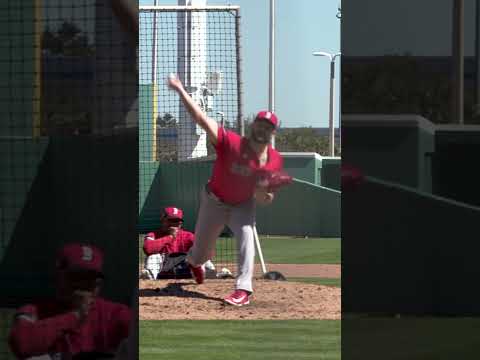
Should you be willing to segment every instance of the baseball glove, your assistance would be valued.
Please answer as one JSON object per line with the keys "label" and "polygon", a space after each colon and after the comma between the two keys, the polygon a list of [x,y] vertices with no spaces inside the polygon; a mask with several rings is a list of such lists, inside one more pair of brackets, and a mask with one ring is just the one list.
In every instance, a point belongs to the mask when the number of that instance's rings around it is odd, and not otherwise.
{"label": "baseball glove", "polygon": [[293,177],[284,171],[273,171],[275,172],[267,171],[260,171],[258,175],[258,186],[266,188],[267,192],[273,193],[277,191],[284,186],[289,185],[293,182]]}

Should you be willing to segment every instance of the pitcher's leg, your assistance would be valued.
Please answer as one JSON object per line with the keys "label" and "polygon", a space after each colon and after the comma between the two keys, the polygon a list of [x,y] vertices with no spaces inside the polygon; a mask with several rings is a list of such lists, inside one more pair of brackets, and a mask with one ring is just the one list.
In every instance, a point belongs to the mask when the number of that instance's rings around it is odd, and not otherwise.
{"label": "pitcher's leg", "polygon": [[236,289],[240,289],[252,293],[253,289],[252,281],[254,273],[255,248],[253,227],[255,218],[255,208],[253,204],[246,204],[233,210],[229,225],[235,236],[237,242],[238,258],[238,272],[236,284]]}
{"label": "pitcher's leg", "polygon": [[186,260],[194,267],[203,265],[206,261],[211,259],[212,254],[214,253],[216,241],[224,228],[227,218],[227,209],[221,204],[211,198],[203,191],[201,197],[201,203],[195,229],[195,240],[192,247],[188,253]]}

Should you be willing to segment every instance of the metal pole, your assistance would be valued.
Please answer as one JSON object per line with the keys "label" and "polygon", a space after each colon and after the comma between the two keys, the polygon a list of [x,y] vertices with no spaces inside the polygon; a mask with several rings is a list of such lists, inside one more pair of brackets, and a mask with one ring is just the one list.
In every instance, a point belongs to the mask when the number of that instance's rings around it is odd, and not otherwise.
{"label": "metal pole", "polygon": [[6,222],[4,219],[3,208],[0,207],[0,220],[1,230],[0,239],[0,248],[2,251],[2,252],[6,250],[6,245],[7,241],[6,236]]}
{"label": "metal pole", "polygon": [[258,235],[256,227],[256,225],[255,224],[253,228],[255,243],[257,248],[257,252],[259,257],[262,269],[263,274],[266,274],[267,272],[266,266],[264,260],[262,251]]}
{"label": "metal pole", "polygon": [[454,0],[453,5],[453,17],[452,22],[453,26],[452,33],[453,33],[452,44],[453,72],[453,88],[452,111],[452,118],[456,120],[459,124],[463,124],[464,120],[464,113],[463,109],[464,99],[464,40],[464,0]]}
{"label": "metal pole", "polygon": [[[220,11],[227,10],[236,11],[240,9],[240,6],[235,5],[221,6],[213,6],[207,5],[201,6],[193,5],[195,6],[189,5],[160,5],[158,6],[139,6],[139,10],[147,12],[161,11],[176,12],[178,11],[193,10]],[[183,0],[184,2],[188,0]]]}
{"label": "metal pole", "polygon": [[[274,31],[275,27],[275,0],[270,0],[270,30],[269,28],[270,35],[269,58],[269,111],[275,112],[275,97],[274,99],[275,94],[274,90],[275,86],[275,59],[274,55],[275,51],[275,35]],[[273,148],[275,148],[275,138],[273,135],[271,143]]]}
{"label": "metal pole", "polygon": [[475,14],[476,12],[475,21],[475,55],[476,71],[475,94],[475,101],[474,103],[475,107],[474,114],[479,116],[480,112],[480,7],[479,0],[474,1],[476,5]]}
{"label": "metal pole", "polygon": [[245,136],[245,128],[243,116],[243,94],[242,71],[241,43],[240,22],[240,13],[239,9],[235,9],[236,41],[237,68],[237,103],[238,111],[237,126],[240,136]]}
{"label": "metal pole", "polygon": [[[342,137],[341,118],[341,114],[342,110],[341,105],[341,101],[339,101],[337,115],[338,113],[338,125],[339,139],[339,143],[338,145],[340,153],[341,155],[342,143]],[[338,89],[339,95],[339,99],[341,99],[341,87],[340,85]],[[339,68],[339,73],[341,73],[341,63],[340,61]]]}
{"label": "metal pole", "polygon": [[[157,14],[156,10],[153,14],[153,36],[152,57],[152,84],[156,83],[156,78],[157,68],[155,59],[157,51],[157,33],[156,28],[157,18]],[[154,1],[155,6],[157,6],[157,0]]]}
{"label": "metal pole", "polygon": [[334,112],[334,88],[335,74],[334,76],[335,70],[335,59],[333,56],[330,63],[330,95],[329,118],[329,156],[334,156],[334,131],[335,133],[334,126],[333,116]]}
{"label": "metal pole", "polygon": [[[152,159],[154,162],[157,158],[157,118],[158,114],[157,93],[157,64],[156,60],[157,48],[157,12],[154,12],[153,17],[153,35],[152,58],[152,82],[153,92],[152,96],[153,110],[153,117],[152,122],[153,126],[152,133]],[[155,0],[155,7],[157,4],[157,0]]]}
{"label": "metal pole", "polygon": [[335,81],[335,61],[336,57],[341,55],[342,53],[332,54],[325,52],[314,52],[313,55],[316,56],[324,56],[329,58],[330,62],[330,88],[329,111],[329,156],[335,156],[335,138],[334,115],[334,105],[335,101],[334,97]]}
{"label": "metal pole", "polygon": [[35,23],[34,36],[35,46],[34,57],[35,61],[34,80],[33,112],[33,135],[35,138],[41,136],[42,118],[42,75],[42,43],[43,17],[43,0],[35,0]]}
{"label": "metal pole", "polygon": [[[342,104],[340,99],[338,107],[338,120],[339,140],[339,149],[341,155],[342,143],[342,125],[341,127],[342,109],[341,104]],[[341,1],[339,1],[338,8],[338,12],[336,15],[337,19],[341,20]],[[341,100],[342,93],[342,87],[340,83],[339,90],[339,100],[340,98]],[[339,72],[341,74],[341,59],[340,57]],[[341,30],[341,23],[340,25],[340,32]],[[342,53],[339,53],[339,57],[340,55]],[[341,82],[341,76],[340,77],[339,76]]]}

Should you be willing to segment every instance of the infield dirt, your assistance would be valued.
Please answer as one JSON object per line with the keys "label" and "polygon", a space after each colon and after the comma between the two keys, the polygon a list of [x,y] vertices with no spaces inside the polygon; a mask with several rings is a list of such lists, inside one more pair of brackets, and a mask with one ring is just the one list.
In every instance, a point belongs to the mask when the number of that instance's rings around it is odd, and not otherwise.
{"label": "infield dirt", "polygon": [[176,320],[185,319],[206,320],[219,319],[232,320],[303,319],[341,319],[341,289],[336,287],[287,281],[277,281],[256,279],[254,283],[255,290],[249,305],[239,308],[224,304],[222,299],[234,290],[234,279],[219,280],[215,279],[207,279],[204,284],[198,285],[193,280],[188,279],[184,280],[139,280],[140,291],[139,306],[140,320]]}

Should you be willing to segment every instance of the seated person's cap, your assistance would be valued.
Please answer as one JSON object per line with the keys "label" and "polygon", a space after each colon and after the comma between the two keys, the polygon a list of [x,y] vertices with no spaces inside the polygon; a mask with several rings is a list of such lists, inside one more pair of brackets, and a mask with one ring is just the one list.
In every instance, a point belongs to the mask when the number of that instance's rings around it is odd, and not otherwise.
{"label": "seated person's cap", "polygon": [[102,268],[103,264],[103,255],[100,249],[91,244],[70,243],[62,247],[58,253],[56,263],[57,269],[64,270],[91,271],[103,276],[103,272]]}
{"label": "seated person's cap", "polygon": [[176,219],[183,220],[183,212],[181,209],[174,207],[167,207],[165,208],[164,208],[162,217],[169,219]]}

